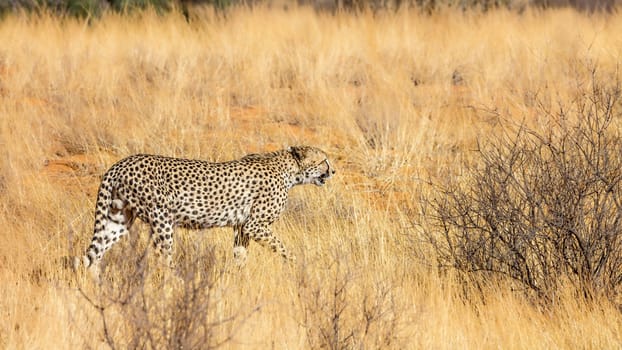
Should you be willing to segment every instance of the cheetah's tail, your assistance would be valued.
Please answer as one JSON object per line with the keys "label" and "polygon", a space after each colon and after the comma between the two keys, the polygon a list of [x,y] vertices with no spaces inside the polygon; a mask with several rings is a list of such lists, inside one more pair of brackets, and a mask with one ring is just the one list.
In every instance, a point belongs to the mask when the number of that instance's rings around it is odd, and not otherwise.
{"label": "cheetah's tail", "polygon": [[113,181],[110,177],[109,173],[106,173],[103,178],[99,188],[96,202],[94,222],[94,232],[92,240],[84,256],[74,258],[74,266],[78,266],[82,265],[86,268],[88,268],[98,261],[97,254],[102,250],[101,234],[106,228],[107,221],[109,220],[110,211],[113,203],[113,194],[114,188]]}
{"label": "cheetah's tail", "polygon": [[[65,266],[69,266],[73,268],[73,269],[77,271],[81,266],[88,267],[91,265],[91,261],[88,256],[89,255],[86,255],[82,256],[74,256],[71,262],[65,263]],[[67,258],[71,259],[70,257]]]}

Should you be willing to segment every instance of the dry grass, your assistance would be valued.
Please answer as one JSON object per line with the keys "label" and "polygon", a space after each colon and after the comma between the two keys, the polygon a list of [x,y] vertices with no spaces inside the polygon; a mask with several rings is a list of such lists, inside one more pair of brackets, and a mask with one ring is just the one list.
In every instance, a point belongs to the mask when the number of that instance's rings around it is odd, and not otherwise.
{"label": "dry grass", "polygon": [[[0,22],[0,178],[0,280],[0,348],[106,348],[100,316],[77,292],[70,272],[59,266],[61,256],[81,254],[91,237],[94,201],[100,175],[116,160],[133,153],[142,152],[216,160],[232,159],[250,152],[274,150],[290,144],[313,144],[331,153],[339,175],[323,188],[295,188],[286,213],[273,229],[300,258],[297,266],[289,267],[256,245],[251,245],[249,264],[242,272],[226,272],[215,286],[221,293],[215,302],[218,316],[250,315],[221,333],[234,332],[231,348],[294,349],[318,346],[310,327],[318,327],[331,315],[314,317],[309,312],[331,302],[331,289],[346,281],[342,330],[361,333],[364,303],[383,297],[377,291],[388,290],[383,317],[359,341],[343,343],[348,347],[442,348],[617,348],[622,346],[622,314],[606,302],[585,303],[574,300],[572,293],[544,311],[499,285],[486,292],[485,302],[465,299],[451,275],[440,276],[426,265],[427,252],[417,244],[418,198],[423,188],[420,179],[461,176],[461,162],[470,160],[476,139],[498,131],[498,120],[484,110],[493,108],[520,121],[539,123],[534,110],[536,100],[565,100],[588,74],[585,66],[594,61],[604,75],[615,71],[622,55],[622,21],[619,15],[587,17],[568,10],[520,15],[501,11],[484,15],[447,12],[427,17],[412,13],[328,17],[303,9],[287,12],[260,9],[234,11],[224,20],[206,11],[199,14],[202,20],[188,24],[179,16],[146,15],[132,18],[110,15],[91,24],[52,18],[7,17]],[[215,246],[218,265],[230,264],[231,230],[199,232],[179,230],[178,259],[191,258],[195,242]],[[147,242],[146,225],[139,225],[132,238],[115,246],[107,256],[110,283],[117,283],[120,270],[131,241]],[[314,307],[313,294],[325,303]],[[123,331],[113,322],[112,333]],[[383,336],[390,332],[389,346]]]}

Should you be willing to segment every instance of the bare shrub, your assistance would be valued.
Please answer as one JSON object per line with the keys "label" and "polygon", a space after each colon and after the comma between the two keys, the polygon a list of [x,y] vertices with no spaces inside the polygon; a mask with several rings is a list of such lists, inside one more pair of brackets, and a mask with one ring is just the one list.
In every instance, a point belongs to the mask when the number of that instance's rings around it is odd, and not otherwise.
{"label": "bare shrub", "polygon": [[[109,274],[110,278],[99,285],[95,291],[91,293],[80,287],[81,296],[96,309],[102,323],[102,337],[109,348],[188,349],[213,349],[229,343],[234,337],[234,330],[260,308],[256,307],[247,312],[229,315],[223,314],[222,307],[226,293],[220,285],[224,271],[219,265],[213,247],[202,249],[197,247],[196,251],[182,259],[174,271],[157,264],[153,259],[147,259],[147,250],[129,263],[134,267],[125,267],[120,274],[113,272]],[[136,254],[127,254],[128,258]]]}
{"label": "bare shrub", "polygon": [[425,216],[427,220],[426,234],[441,267],[452,267],[464,272],[464,277],[482,286],[491,275],[508,277],[516,286],[536,295],[540,300],[551,301],[560,285],[570,282],[582,296],[590,298],[597,294],[613,298],[620,295],[622,284],[622,140],[620,136],[621,111],[620,106],[621,89],[619,78],[612,82],[598,78],[594,69],[589,83],[578,85],[576,98],[569,103],[560,103],[555,111],[541,104],[537,111],[550,123],[537,129],[522,125],[480,145],[474,165],[467,170],[467,179],[445,184],[435,184],[432,194],[423,199]]}
{"label": "bare shrub", "polygon": [[357,276],[341,256],[335,256],[326,268],[329,276],[313,275],[304,267],[298,274],[299,298],[302,309],[302,318],[301,323],[305,329],[307,342],[310,348],[314,349],[325,348],[332,349],[377,348],[397,347],[399,314],[397,309],[393,284],[385,282],[378,282],[370,286],[363,286],[359,283],[364,280]]}

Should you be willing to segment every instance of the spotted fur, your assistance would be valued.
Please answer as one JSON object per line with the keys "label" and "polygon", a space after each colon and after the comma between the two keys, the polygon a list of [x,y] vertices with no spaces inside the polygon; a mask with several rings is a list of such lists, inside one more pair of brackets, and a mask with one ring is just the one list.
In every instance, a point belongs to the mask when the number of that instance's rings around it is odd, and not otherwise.
{"label": "spotted fur", "polygon": [[136,217],[148,223],[154,247],[171,264],[173,248],[174,229],[178,227],[196,229],[229,226],[234,228],[234,258],[239,265],[245,262],[249,243],[251,239],[291,260],[295,259],[269,227],[282,213],[288,197],[288,191],[294,186],[302,184],[323,185],[335,172],[324,152],[316,147],[298,146],[270,153],[248,155],[238,160],[219,163],[141,154],[128,157],[117,162],[105,173],[98,192],[95,214],[94,233],[91,243],[82,259],[84,265],[96,270],[105,252],[123,236],[127,234]]}

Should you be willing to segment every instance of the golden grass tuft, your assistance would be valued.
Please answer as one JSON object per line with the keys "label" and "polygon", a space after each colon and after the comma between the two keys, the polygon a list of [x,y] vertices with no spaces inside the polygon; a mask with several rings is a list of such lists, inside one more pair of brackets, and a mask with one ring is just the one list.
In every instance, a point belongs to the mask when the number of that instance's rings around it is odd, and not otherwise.
{"label": "golden grass tuft", "polygon": [[[431,267],[432,257],[418,242],[416,223],[423,178],[460,177],[463,163],[472,159],[476,141],[498,132],[498,120],[486,110],[494,109],[519,121],[537,124],[536,100],[568,100],[579,82],[589,79],[588,65],[595,62],[604,75],[617,70],[622,54],[622,21],[619,14],[586,16],[573,11],[462,13],[448,11],[428,16],[412,12],[328,16],[303,8],[284,11],[260,8],[234,10],[224,19],[207,12],[189,24],[178,14],[159,16],[149,13],[127,17],[110,14],[89,24],[77,20],[49,17],[10,16],[0,21],[0,183],[0,280],[0,348],[106,348],[101,318],[76,289],[72,274],[60,266],[62,256],[81,254],[91,240],[94,201],[100,175],[119,158],[140,152],[220,161],[295,144],[310,144],[325,149],[334,160],[338,174],[325,188],[294,188],[287,211],[273,229],[300,258],[296,267],[283,266],[281,260],[251,242],[249,266],[237,273],[225,273],[217,285],[216,315],[250,315],[215,336],[233,332],[230,348],[312,348],[320,341],[308,330],[330,320],[330,312],[312,317],[314,291],[328,305],[334,285],[347,280],[341,330],[362,333],[364,304],[381,298],[387,311],[365,336],[344,344],[349,347],[510,349],[613,348],[622,347],[622,314],[608,302],[577,302],[571,293],[544,311],[498,284],[486,292],[485,301],[465,299],[461,285],[450,274],[440,275]],[[192,259],[194,249],[215,245],[217,264],[230,265],[231,231],[220,229],[202,232],[178,230],[177,259]],[[133,243],[147,244],[147,229],[144,223],[106,256],[111,285],[133,267],[123,262]],[[123,333],[118,311],[111,311],[112,333],[128,342],[132,335]],[[386,285],[388,297],[378,296]]]}

